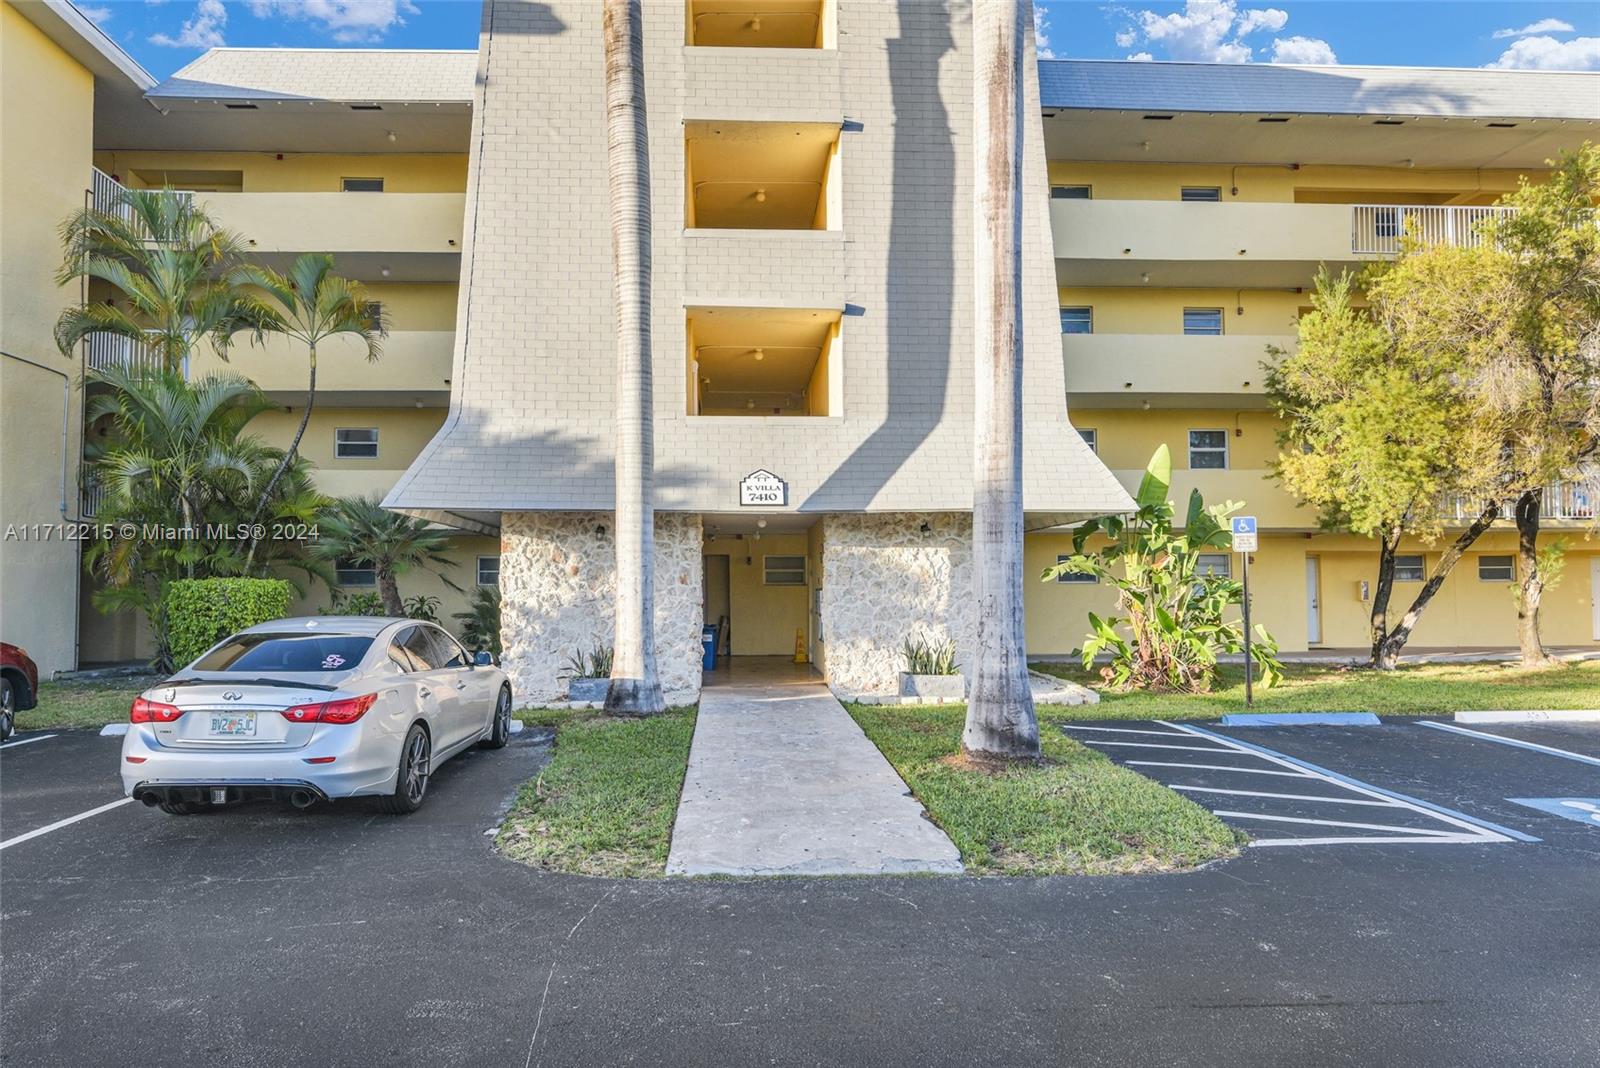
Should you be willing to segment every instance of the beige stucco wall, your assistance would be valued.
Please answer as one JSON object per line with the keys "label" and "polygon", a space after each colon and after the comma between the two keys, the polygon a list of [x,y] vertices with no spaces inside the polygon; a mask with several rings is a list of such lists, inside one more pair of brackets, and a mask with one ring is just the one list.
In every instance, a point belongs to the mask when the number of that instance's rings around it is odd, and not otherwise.
{"label": "beige stucco wall", "polygon": [[[573,652],[613,643],[616,581],[613,521],[610,512],[513,512],[503,515],[501,566],[503,660],[520,706],[562,700],[566,695],[565,664]],[[697,701],[701,683],[702,527],[699,515],[657,512],[655,536],[655,616],[658,675],[669,705]]]}
{"label": "beige stucco wall", "polygon": [[813,576],[808,575],[807,586],[769,586],[765,584],[764,556],[806,556],[808,551],[807,534],[764,534],[759,540],[747,535],[743,540],[726,538],[705,542],[704,556],[728,556],[729,562],[730,596],[730,645],[732,655],[793,655],[796,631],[806,635],[808,624],[808,603]]}
{"label": "beige stucco wall", "polygon": [[[50,330],[61,311],[77,300],[78,286],[57,287],[52,278],[62,259],[56,226],[82,204],[91,168],[93,77],[7,4],[0,4],[0,351],[0,465],[0,534],[11,525],[56,524],[78,516],[77,485],[81,398],[57,370],[77,381],[78,362],[60,355]],[[0,639],[25,647],[45,675],[75,667],[75,605],[79,548],[55,530],[47,541],[13,535],[0,538]]]}

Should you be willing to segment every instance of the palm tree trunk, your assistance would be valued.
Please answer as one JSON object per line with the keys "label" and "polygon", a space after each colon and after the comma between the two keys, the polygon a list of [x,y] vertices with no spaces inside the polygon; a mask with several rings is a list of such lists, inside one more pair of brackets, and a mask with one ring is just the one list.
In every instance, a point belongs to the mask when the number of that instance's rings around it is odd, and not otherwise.
{"label": "palm tree trunk", "polygon": [[989,759],[1038,759],[1040,742],[1026,663],[1023,611],[1022,393],[1021,236],[1022,231],[1023,73],[1026,47],[1031,47],[1031,5],[1014,0],[981,0],[973,9],[973,105],[975,158],[974,327],[974,375],[975,433],[973,529],[973,582],[976,641],[969,705],[962,742],[965,753]]}
{"label": "palm tree trunk", "polygon": [[1524,667],[1539,667],[1553,661],[1543,646],[1540,632],[1539,617],[1544,581],[1539,569],[1537,544],[1541,520],[1542,488],[1535,488],[1522,494],[1515,504],[1514,513],[1518,536],[1518,632],[1521,660]]}
{"label": "palm tree trunk", "polygon": [[[317,369],[317,358],[316,347],[314,343],[309,345],[309,374],[307,400],[301,421],[289,446],[259,498],[251,519],[252,529],[258,523],[269,502],[275,487],[295,459],[298,447],[307,428],[314,404]],[[259,540],[252,535],[244,572],[248,575],[253,564]]]}
{"label": "palm tree trunk", "polygon": [[641,11],[639,0],[605,0],[603,12],[609,184],[617,350],[615,474],[615,534],[617,570],[615,652],[605,708],[611,714],[646,715],[664,711],[665,705],[657,673],[654,636],[653,559],[654,550],[652,384],[650,320],[651,298],[651,219]]}
{"label": "palm tree trunk", "polygon": [[404,617],[405,613],[399,592],[396,577],[392,569],[379,566],[376,570],[376,577],[385,614],[391,617]]}

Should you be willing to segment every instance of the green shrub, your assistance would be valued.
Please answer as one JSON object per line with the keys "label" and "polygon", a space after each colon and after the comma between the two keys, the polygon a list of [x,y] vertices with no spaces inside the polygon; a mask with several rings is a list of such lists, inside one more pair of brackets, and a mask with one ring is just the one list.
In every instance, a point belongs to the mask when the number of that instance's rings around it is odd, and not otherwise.
{"label": "green shrub", "polygon": [[951,639],[939,641],[928,638],[906,638],[901,652],[907,664],[906,671],[914,675],[953,675],[958,673],[955,642]]}
{"label": "green shrub", "polygon": [[187,665],[219,640],[253,625],[288,615],[292,590],[288,582],[277,579],[237,578],[178,579],[169,584],[165,597],[173,662],[179,666]]}

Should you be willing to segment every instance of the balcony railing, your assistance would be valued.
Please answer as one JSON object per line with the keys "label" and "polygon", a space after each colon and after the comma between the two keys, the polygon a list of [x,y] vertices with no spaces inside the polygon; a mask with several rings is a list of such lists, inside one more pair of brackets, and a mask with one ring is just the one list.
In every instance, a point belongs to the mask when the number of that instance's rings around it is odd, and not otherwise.
{"label": "balcony railing", "polygon": [[[118,198],[127,191],[127,187],[96,167],[92,167],[91,184],[91,203],[95,210],[112,214],[126,222],[134,225],[135,221],[131,208],[125,203],[119,203]],[[189,201],[194,197],[194,192],[185,190],[174,190],[175,194],[180,200]],[[142,235],[148,238],[148,234]]]}
{"label": "balcony railing", "polygon": [[[1600,517],[1600,466],[1584,470],[1576,479],[1554,483],[1544,488],[1541,501],[1541,520],[1595,520]],[[1446,502],[1445,515],[1466,524],[1481,515],[1483,502],[1466,498],[1453,498]],[[1514,520],[1514,502],[1509,501],[1500,506],[1499,517],[1504,520]]]}
{"label": "balcony railing", "polygon": [[97,517],[106,495],[106,490],[103,484],[92,474],[86,472],[84,482],[81,489],[80,506],[80,516],[84,519],[92,519]]}
{"label": "balcony railing", "polygon": [[[92,333],[85,338],[85,370],[102,371],[117,367],[129,370],[162,368],[163,361],[159,346],[151,342],[144,342],[120,335],[105,333]],[[188,362],[186,357],[182,369],[187,378]]]}
{"label": "balcony railing", "polygon": [[1412,235],[1429,245],[1448,245],[1458,247],[1477,247],[1484,239],[1481,230],[1487,221],[1503,217],[1515,209],[1485,206],[1352,205],[1351,210],[1351,252],[1360,255],[1387,255],[1399,253],[1405,236]]}

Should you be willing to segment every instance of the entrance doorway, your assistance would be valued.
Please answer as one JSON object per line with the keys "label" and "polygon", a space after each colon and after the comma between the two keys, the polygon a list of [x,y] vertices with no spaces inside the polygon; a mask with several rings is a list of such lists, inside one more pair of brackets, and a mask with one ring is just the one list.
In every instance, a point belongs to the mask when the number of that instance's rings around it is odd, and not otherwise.
{"label": "entrance doorway", "polygon": [[[717,673],[737,671],[747,674],[764,663],[770,666],[787,665],[809,675],[809,663],[815,658],[815,628],[820,624],[813,609],[814,591],[820,587],[821,531],[817,517],[783,513],[704,514],[703,571],[704,622],[719,628]],[[802,664],[794,664],[798,652]]]}
{"label": "entrance doorway", "polygon": [[1322,642],[1322,622],[1320,606],[1320,557],[1307,555],[1305,559],[1306,565],[1306,577],[1308,644],[1318,644]]}
{"label": "entrance doorway", "polygon": [[704,603],[703,622],[707,625],[716,627],[718,636],[717,655],[719,659],[728,655],[727,645],[729,638],[731,608],[730,573],[730,558],[725,555],[708,555],[703,555],[703,591]]}

